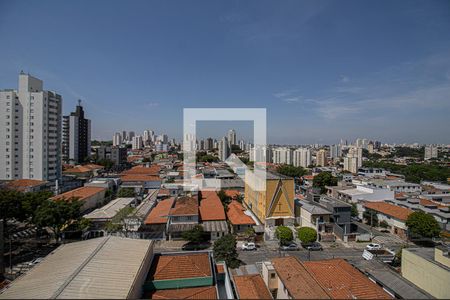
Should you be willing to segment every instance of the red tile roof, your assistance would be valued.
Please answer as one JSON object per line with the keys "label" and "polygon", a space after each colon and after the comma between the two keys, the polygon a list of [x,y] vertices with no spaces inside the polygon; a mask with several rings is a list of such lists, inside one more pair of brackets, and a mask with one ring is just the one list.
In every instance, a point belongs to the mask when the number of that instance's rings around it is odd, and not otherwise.
{"label": "red tile roof", "polygon": [[308,271],[327,292],[333,299],[391,299],[393,298],[379,286],[370,280],[363,274],[343,259],[329,259],[331,260],[315,261],[306,261],[302,263]]}
{"label": "red tile roof", "polygon": [[143,175],[158,175],[159,177],[159,173],[161,169],[160,166],[156,165],[151,165],[150,167],[142,166],[137,166],[133,167],[130,169],[122,172],[120,175],[138,174]]}
{"label": "red tile roof", "polygon": [[425,206],[435,206],[439,208],[444,208],[448,206],[442,205],[440,204],[435,202],[428,199],[426,199],[420,198],[420,205]]}
{"label": "red tile roof", "polygon": [[233,200],[228,206],[227,216],[229,220],[232,225],[256,225],[255,221],[249,216],[244,213],[245,209],[242,205],[242,204],[237,201]]}
{"label": "red tile roof", "polygon": [[287,257],[277,258],[272,259],[273,265],[280,279],[291,296],[296,299],[331,299],[330,295],[320,286],[314,278],[307,270],[303,264],[295,257],[291,256]]}
{"label": "red tile roof", "polygon": [[204,287],[200,287],[186,288],[176,289],[158,290],[154,292],[150,295],[150,299],[217,299],[217,292],[215,286],[206,286]]}
{"label": "red tile roof", "polygon": [[364,202],[364,207],[368,208],[383,214],[386,215],[393,217],[399,220],[406,221],[408,217],[413,211],[409,209],[391,204],[384,202],[366,202],[365,204]]}
{"label": "red tile roof", "polygon": [[259,274],[251,274],[253,275],[248,275],[234,276],[233,278],[238,295],[238,299],[271,299],[272,297],[264,282],[262,278]]}
{"label": "red tile roof", "polygon": [[240,191],[236,190],[224,190],[225,194],[233,199],[236,199],[234,198],[241,194]]}
{"label": "red tile roof", "polygon": [[226,220],[224,209],[219,197],[218,197],[216,192],[212,191],[201,191],[202,198],[200,204],[199,210],[202,221]]}
{"label": "red tile roof", "polygon": [[151,211],[144,222],[146,225],[159,224],[166,224],[170,210],[173,204],[175,199],[173,198],[168,198],[170,199],[163,200],[158,203]]}
{"label": "red tile roof", "polygon": [[186,197],[180,197],[175,200],[175,204],[172,209],[171,207],[170,214],[171,215],[178,215],[176,216],[185,215],[198,215],[198,201],[196,198],[190,197],[184,196]]}
{"label": "red tile roof", "polygon": [[71,168],[64,170],[65,173],[84,173],[91,172],[95,170],[103,169],[104,167],[100,165],[92,164],[88,164],[84,165],[78,165]]}
{"label": "red tile roof", "polygon": [[207,277],[212,276],[212,272],[209,257],[207,253],[200,253],[198,254],[174,255],[156,255],[152,264],[151,273],[151,280],[167,280],[188,278]]}
{"label": "red tile roof", "polygon": [[127,174],[125,175],[121,175],[120,179],[121,177],[122,182],[138,182],[157,181],[161,181],[161,178],[158,176],[142,174]]}
{"label": "red tile roof", "polygon": [[96,194],[101,193],[106,191],[106,188],[101,187],[85,186],[86,187],[81,187],[64,193],[53,197],[50,199],[55,200],[68,200],[74,198],[76,198],[81,201],[85,200],[91,197]]}
{"label": "red tile roof", "polygon": [[31,188],[46,184],[46,181],[37,180],[29,179],[16,179],[18,180],[13,180],[8,182],[5,187],[8,189],[12,189],[20,191],[23,191],[29,188]]}

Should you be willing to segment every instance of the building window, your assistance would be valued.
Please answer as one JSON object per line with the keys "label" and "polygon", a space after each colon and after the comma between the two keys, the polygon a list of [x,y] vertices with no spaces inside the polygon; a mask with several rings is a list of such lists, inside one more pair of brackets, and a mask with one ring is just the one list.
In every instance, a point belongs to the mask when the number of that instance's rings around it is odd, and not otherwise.
{"label": "building window", "polygon": [[275,276],[276,274],[275,273],[271,273],[270,275],[272,280],[273,279],[277,276]]}

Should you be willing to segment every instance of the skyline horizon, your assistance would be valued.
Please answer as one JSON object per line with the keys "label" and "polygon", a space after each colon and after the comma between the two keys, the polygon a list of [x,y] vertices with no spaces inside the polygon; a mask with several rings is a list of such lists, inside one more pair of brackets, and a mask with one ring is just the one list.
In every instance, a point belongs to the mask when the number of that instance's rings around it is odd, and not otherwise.
{"label": "skyline horizon", "polygon": [[[92,119],[92,138],[108,140],[122,127],[139,132],[149,127],[178,139],[182,138],[183,108],[267,108],[267,142],[274,144],[320,143],[327,144],[342,138],[349,140],[364,136],[387,143],[450,144],[448,133],[450,126],[450,2],[440,1],[379,1],[375,3],[315,1],[277,3],[256,1],[224,3],[217,1],[200,1],[196,7],[182,2],[175,3],[136,1],[132,3],[79,1],[74,3],[45,0],[38,3],[4,2],[0,5],[0,33],[11,47],[0,47],[0,88],[17,88],[17,74],[21,69],[43,80],[45,89],[54,90],[63,96],[63,114],[67,114],[75,108],[78,99],[82,100],[88,118]],[[46,34],[36,34],[34,28]],[[22,47],[25,39],[28,47]]]}

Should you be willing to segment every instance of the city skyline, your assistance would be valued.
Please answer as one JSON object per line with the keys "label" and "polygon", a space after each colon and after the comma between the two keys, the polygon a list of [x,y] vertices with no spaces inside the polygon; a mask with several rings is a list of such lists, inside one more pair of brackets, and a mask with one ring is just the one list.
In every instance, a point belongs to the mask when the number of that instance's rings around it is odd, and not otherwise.
{"label": "city skyline", "polygon": [[[334,144],[341,138],[352,140],[364,136],[390,143],[448,143],[450,78],[450,3],[442,1],[418,2],[379,2],[375,3],[289,2],[282,6],[274,5],[257,6],[256,2],[238,3],[225,7],[219,2],[202,2],[200,10],[182,2],[174,4],[139,2],[129,4],[90,2],[65,3],[46,1],[37,3],[2,3],[0,33],[11,45],[20,44],[22,39],[27,39],[27,47],[1,47],[0,52],[0,88],[15,88],[20,69],[44,81],[46,90],[54,90],[63,96],[63,113],[67,115],[81,98],[88,118],[92,120],[92,139],[110,140],[113,133],[124,128],[141,132],[148,127],[178,139],[182,136],[182,108],[195,107],[267,107],[268,129],[268,142],[272,144]],[[47,34],[41,35],[29,30],[32,26]],[[32,18],[33,14],[41,14],[41,19]],[[106,16],[97,13],[106,9]],[[70,12],[70,21],[63,12]],[[118,22],[109,23],[110,17]]]}

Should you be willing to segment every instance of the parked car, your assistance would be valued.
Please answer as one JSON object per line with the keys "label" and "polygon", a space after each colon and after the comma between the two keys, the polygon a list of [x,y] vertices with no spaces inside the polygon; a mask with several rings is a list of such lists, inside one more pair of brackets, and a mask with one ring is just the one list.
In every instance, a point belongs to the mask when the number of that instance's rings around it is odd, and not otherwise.
{"label": "parked car", "polygon": [[30,265],[28,266],[33,266],[41,262],[41,260],[42,262],[44,258],[43,257],[39,257],[35,259],[28,263]]}
{"label": "parked car", "polygon": [[256,251],[257,249],[256,245],[254,244],[256,243],[251,242],[247,242],[243,244],[241,248],[244,251]]}
{"label": "parked car", "polygon": [[207,249],[207,248],[211,246],[212,245],[208,242],[202,242],[198,243],[194,242],[188,242],[182,246],[182,250],[186,251],[201,250]]}
{"label": "parked car", "polygon": [[292,243],[288,245],[284,245],[280,246],[280,249],[284,251],[296,251],[300,249],[298,245],[296,243]]}
{"label": "parked car", "polygon": [[307,246],[306,247],[307,250],[314,251],[321,251],[323,250],[322,245],[318,242],[314,242],[312,243]]}
{"label": "parked car", "polygon": [[372,243],[371,243],[367,245],[366,248],[368,250],[380,250],[382,248],[380,244]]}

